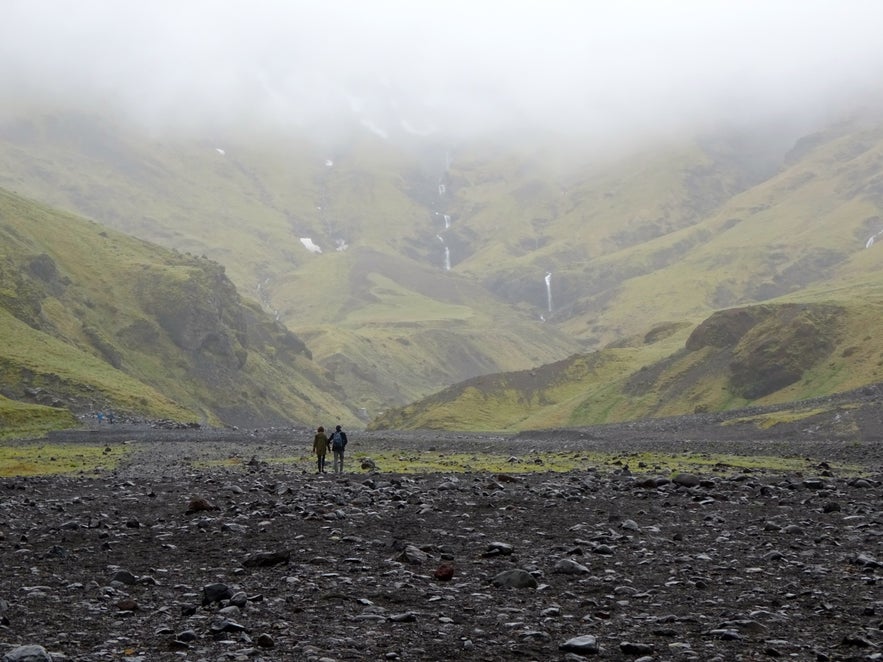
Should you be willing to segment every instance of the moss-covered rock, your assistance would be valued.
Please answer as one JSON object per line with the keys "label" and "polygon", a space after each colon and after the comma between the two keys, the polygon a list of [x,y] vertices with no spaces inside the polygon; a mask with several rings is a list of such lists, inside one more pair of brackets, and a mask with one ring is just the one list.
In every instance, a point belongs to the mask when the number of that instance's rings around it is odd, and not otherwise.
{"label": "moss-covered rock", "polygon": [[833,348],[837,333],[837,319],[840,309],[834,306],[815,305],[811,306],[786,305],[767,308],[768,317],[744,334],[732,354],[730,386],[735,393],[747,399],[756,399],[775,392],[800,380],[808,369],[828,356]]}
{"label": "moss-covered rock", "polygon": [[755,307],[737,308],[716,312],[696,327],[687,340],[685,346],[688,351],[695,351],[709,346],[717,348],[733,347],[746,333],[768,314],[768,306],[756,306]]}

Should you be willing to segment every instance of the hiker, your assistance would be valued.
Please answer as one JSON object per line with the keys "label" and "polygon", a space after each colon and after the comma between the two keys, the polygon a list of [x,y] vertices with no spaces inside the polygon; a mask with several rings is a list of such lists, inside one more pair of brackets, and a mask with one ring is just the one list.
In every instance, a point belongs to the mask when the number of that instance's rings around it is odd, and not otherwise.
{"label": "hiker", "polygon": [[333,454],[333,469],[334,473],[342,473],[343,469],[344,452],[347,442],[347,438],[346,433],[342,431],[341,426],[337,425],[331,437],[330,443]]}
{"label": "hiker", "polygon": [[328,451],[329,441],[324,431],[324,427],[319,426],[316,434],[314,437],[313,451],[317,456],[317,473],[325,473],[325,457]]}

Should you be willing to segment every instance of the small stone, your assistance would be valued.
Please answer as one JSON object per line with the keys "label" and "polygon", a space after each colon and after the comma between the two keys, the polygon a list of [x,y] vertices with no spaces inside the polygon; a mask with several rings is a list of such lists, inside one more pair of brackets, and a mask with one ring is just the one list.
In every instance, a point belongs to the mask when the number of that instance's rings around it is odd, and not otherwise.
{"label": "small stone", "polygon": [[14,649],[3,656],[3,662],[52,662],[52,659],[44,647],[37,645],[26,645]]}
{"label": "small stone", "polygon": [[511,555],[514,551],[514,547],[509,544],[501,542],[490,542],[487,547],[487,551],[482,555],[487,557],[499,555]]}
{"label": "small stone", "polygon": [[187,514],[190,514],[198,512],[216,510],[218,506],[216,506],[208,500],[200,497],[192,498],[188,505]]}
{"label": "small stone", "polygon": [[260,552],[249,555],[243,562],[243,567],[270,567],[276,565],[289,563],[291,552],[286,550],[271,552]]}
{"label": "small stone", "polygon": [[126,570],[120,570],[115,572],[111,579],[112,582],[119,582],[126,585],[132,585],[136,584],[138,580],[136,576],[130,572]]}
{"label": "small stone", "polygon": [[450,581],[453,576],[455,571],[453,566],[448,564],[442,564],[435,570],[434,575],[435,579],[439,581]]}
{"label": "small stone", "polygon": [[395,559],[401,562],[414,565],[419,565],[429,560],[429,555],[425,552],[413,545],[407,545],[404,550]]}
{"label": "small stone", "polygon": [[204,606],[215,602],[219,602],[231,598],[233,594],[232,589],[227,585],[223,583],[215,583],[203,586],[203,599],[202,603]]}
{"label": "small stone", "polygon": [[619,646],[622,653],[629,655],[646,655],[651,654],[655,651],[653,645],[642,643],[623,641]]}
{"label": "small stone", "polygon": [[537,580],[529,573],[522,569],[513,569],[498,573],[490,580],[494,585],[499,587],[522,588],[536,588],[538,584]]}
{"label": "small stone", "polygon": [[567,652],[577,653],[582,655],[589,654],[596,654],[599,652],[596,637],[591,635],[582,635],[570,639],[559,645],[559,650]]}
{"label": "small stone", "polygon": [[590,574],[589,568],[571,559],[564,558],[557,561],[553,569],[553,572],[561,574]]}
{"label": "small stone", "polygon": [[697,476],[693,474],[683,472],[685,473],[679,473],[672,477],[672,482],[677,485],[684,487],[691,488],[699,486],[701,483],[701,479]]}

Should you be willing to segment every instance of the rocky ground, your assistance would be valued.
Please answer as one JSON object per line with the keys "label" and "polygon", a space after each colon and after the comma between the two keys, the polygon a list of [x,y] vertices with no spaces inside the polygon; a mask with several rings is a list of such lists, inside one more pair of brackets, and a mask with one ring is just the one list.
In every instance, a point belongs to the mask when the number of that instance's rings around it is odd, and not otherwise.
{"label": "rocky ground", "polygon": [[[791,455],[812,458],[813,472],[800,475],[715,467],[708,473],[673,476],[638,467],[559,473],[505,474],[393,475],[352,466],[345,475],[314,475],[301,467],[265,463],[308,438],[308,431],[206,431],[117,426],[58,435],[53,442],[130,443],[133,460],[114,472],[72,477],[0,479],[0,654],[7,660],[195,660],[722,660],[883,660],[883,448],[875,438],[850,443],[815,428],[797,436],[744,437],[721,440],[685,420],[508,437],[428,433],[354,433],[351,449],[412,448],[495,450],[517,455],[550,449],[682,450]],[[233,456],[248,459],[233,466],[206,468],[202,461]],[[860,475],[837,471],[835,459],[865,466]]]}

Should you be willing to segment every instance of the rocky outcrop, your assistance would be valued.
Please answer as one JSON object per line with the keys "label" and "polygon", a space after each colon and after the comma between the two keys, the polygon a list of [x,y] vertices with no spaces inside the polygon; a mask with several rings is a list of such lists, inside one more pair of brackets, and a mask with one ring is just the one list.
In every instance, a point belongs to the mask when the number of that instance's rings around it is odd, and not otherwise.
{"label": "rocky outcrop", "polygon": [[686,341],[687,351],[695,351],[708,347],[727,352],[731,355],[729,384],[736,395],[750,400],[768,395],[800,380],[805,372],[831,352],[837,335],[839,307],[828,305],[764,305],[725,310],[714,314],[698,326]]}

